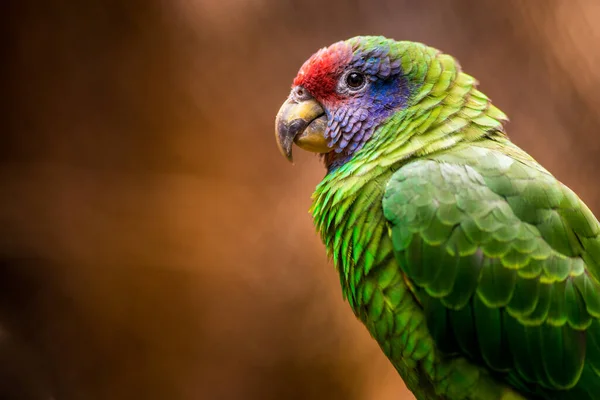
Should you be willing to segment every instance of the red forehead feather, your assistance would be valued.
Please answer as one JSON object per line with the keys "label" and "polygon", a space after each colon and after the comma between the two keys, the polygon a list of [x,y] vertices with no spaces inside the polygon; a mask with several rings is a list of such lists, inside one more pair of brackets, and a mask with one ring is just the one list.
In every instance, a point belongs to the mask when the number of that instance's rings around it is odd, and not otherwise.
{"label": "red forehead feather", "polygon": [[326,48],[321,49],[307,60],[300,69],[293,83],[294,86],[302,86],[317,99],[323,100],[335,96],[337,81],[345,66],[352,58],[352,49],[350,45],[344,42],[338,42]]}

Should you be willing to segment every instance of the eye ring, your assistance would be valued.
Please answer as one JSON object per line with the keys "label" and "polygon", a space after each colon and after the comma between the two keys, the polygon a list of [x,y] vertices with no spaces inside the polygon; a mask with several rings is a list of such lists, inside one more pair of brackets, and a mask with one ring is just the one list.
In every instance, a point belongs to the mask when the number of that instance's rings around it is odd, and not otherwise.
{"label": "eye ring", "polygon": [[345,72],[340,78],[338,82],[337,89],[338,93],[345,95],[351,95],[363,91],[367,86],[369,81],[367,76],[362,72],[355,69]]}
{"label": "eye ring", "polygon": [[345,76],[344,80],[346,85],[350,90],[355,91],[362,89],[365,85],[366,81],[365,75],[357,71],[349,71]]}

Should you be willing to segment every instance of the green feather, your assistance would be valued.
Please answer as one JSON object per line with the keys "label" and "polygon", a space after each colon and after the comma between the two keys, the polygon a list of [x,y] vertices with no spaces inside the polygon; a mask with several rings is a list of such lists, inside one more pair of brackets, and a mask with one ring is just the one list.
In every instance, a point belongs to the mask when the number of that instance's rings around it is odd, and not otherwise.
{"label": "green feather", "polygon": [[600,223],[576,195],[507,138],[503,125],[508,119],[476,86],[475,79],[463,73],[454,59],[420,43],[390,41],[381,37],[351,38],[351,48],[386,48],[385,56],[401,67],[411,93],[405,105],[378,127],[371,139],[344,164],[330,170],[316,190],[310,212],[339,273],[344,296],[419,400],[495,400],[522,399],[595,400],[600,392]]}
{"label": "green feather", "polygon": [[486,305],[479,296],[473,296],[473,305],[476,333],[479,345],[480,355],[488,366],[496,371],[509,371],[512,366],[512,358],[509,350],[505,330],[504,332],[503,313],[499,308]]}

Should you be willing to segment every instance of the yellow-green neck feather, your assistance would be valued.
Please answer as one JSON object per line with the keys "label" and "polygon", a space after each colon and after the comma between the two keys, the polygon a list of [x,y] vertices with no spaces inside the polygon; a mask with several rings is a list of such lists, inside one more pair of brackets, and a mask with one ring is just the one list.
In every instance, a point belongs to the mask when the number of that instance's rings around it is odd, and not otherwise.
{"label": "yellow-green neck feather", "polygon": [[339,272],[346,295],[354,289],[348,277],[355,268],[365,268],[363,256],[363,247],[369,247],[368,252],[375,259],[378,254],[385,257],[378,248],[380,241],[372,243],[361,235],[364,226],[375,230],[372,236],[385,229],[381,212],[381,201],[387,181],[393,172],[410,160],[453,147],[462,142],[471,142],[486,138],[504,140],[503,125],[508,119],[483,93],[476,89],[477,80],[462,72],[453,58],[444,54],[431,52],[431,48],[417,46],[412,51],[422,51],[421,58],[428,56],[430,61],[416,72],[410,70],[412,64],[403,65],[405,73],[420,77],[421,84],[416,88],[406,107],[396,113],[377,129],[373,137],[348,162],[328,173],[315,190],[311,210],[317,228]]}

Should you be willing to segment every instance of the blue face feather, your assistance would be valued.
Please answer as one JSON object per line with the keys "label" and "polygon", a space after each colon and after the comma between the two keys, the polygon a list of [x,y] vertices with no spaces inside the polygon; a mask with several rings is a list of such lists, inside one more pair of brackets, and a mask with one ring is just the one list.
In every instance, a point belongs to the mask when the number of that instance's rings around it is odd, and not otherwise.
{"label": "blue face feather", "polygon": [[371,80],[364,92],[337,103],[338,107],[333,110],[327,110],[329,119],[326,135],[330,140],[330,146],[335,148],[336,153],[340,153],[346,150],[355,151],[362,147],[367,140],[372,136],[374,129],[398,109],[405,105],[409,94],[408,89],[399,76],[394,76],[383,80],[377,77]]}
{"label": "blue face feather", "polygon": [[[399,109],[406,105],[409,95],[409,88],[402,76],[399,61],[391,60],[387,57],[388,49],[382,46],[375,49],[366,54],[362,51],[356,51],[351,61],[346,67],[341,75],[337,90],[346,95],[327,105],[326,110],[328,117],[328,128],[325,134],[336,155],[330,155],[329,160],[330,167],[338,167],[351,157],[353,153],[361,149],[372,136],[376,128]],[[347,90],[348,83],[342,81],[351,71],[363,75],[365,80],[364,87],[359,90]]]}

